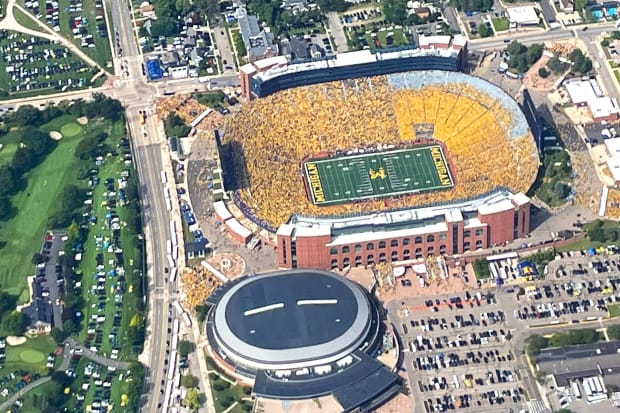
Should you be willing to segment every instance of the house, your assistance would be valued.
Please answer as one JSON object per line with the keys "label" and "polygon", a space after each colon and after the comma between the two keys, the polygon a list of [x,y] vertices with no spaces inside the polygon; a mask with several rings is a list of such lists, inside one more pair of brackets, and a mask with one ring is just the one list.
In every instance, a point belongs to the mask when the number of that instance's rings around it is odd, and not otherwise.
{"label": "house", "polygon": [[620,3],[616,1],[607,1],[609,2],[604,2],[602,5],[604,12],[605,16],[609,17],[613,17],[617,15],[619,11],[620,5]]}
{"label": "house", "polygon": [[575,11],[574,8],[574,4],[573,0],[560,0],[560,7],[563,12],[569,14],[573,13]]}
{"label": "house", "polygon": [[201,239],[190,242],[185,243],[185,248],[186,254],[188,259],[201,258],[205,256],[207,252],[209,243],[206,238],[201,238]]}
{"label": "house", "polygon": [[235,16],[238,20],[239,26],[243,40],[250,62],[278,55],[278,48],[275,43],[273,34],[268,27],[261,27],[256,16],[248,14],[245,7],[239,7],[235,12]]}
{"label": "house", "polygon": [[285,9],[293,13],[293,14],[305,12],[305,11],[309,10],[309,6],[307,0],[283,0],[281,4],[281,8]]}
{"label": "house", "polygon": [[431,12],[430,8],[426,7],[418,7],[413,9],[413,11],[415,15],[422,19],[428,18],[430,16]]}
{"label": "house", "polygon": [[147,18],[152,19],[156,19],[156,16],[153,5],[147,2],[143,2],[140,6],[140,10],[141,16]]}
{"label": "house", "polygon": [[519,25],[520,26],[534,26],[539,24],[540,20],[538,15],[534,6],[519,6],[517,7],[510,7],[506,9],[510,23]]}

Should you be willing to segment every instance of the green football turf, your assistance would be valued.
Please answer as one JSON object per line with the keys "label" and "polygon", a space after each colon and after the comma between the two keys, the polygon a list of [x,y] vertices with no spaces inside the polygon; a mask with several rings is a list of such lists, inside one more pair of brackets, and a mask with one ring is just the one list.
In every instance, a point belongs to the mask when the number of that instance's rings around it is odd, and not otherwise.
{"label": "green football turf", "polygon": [[396,195],[420,193],[453,187],[454,182],[442,149],[438,144],[411,148],[364,154],[350,155],[326,159],[310,159],[304,163],[303,170],[311,199],[317,205],[330,205],[366,199],[391,197]]}

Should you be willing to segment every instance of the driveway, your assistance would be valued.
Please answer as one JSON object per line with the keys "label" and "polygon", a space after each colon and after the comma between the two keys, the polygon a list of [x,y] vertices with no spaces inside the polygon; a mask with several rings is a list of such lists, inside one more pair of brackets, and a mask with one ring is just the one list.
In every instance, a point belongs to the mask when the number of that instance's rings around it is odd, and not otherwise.
{"label": "driveway", "polygon": [[348,51],[347,39],[345,34],[343,25],[340,22],[340,18],[336,12],[327,12],[328,24],[329,33],[333,39],[334,46],[336,51],[340,52],[344,52]]}
{"label": "driveway", "polygon": [[[227,28],[221,25],[217,25],[212,28],[213,38],[212,40],[217,47],[217,52],[221,58],[222,69],[222,73],[231,73],[235,71],[236,61],[234,56],[233,49],[227,34]],[[226,66],[232,67],[234,69],[226,69]]]}

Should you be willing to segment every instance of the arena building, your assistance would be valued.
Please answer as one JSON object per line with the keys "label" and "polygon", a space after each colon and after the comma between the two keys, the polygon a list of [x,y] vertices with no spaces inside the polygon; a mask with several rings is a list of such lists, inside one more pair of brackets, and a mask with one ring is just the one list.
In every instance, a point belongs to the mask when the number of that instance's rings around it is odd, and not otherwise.
{"label": "arena building", "polygon": [[240,381],[253,386],[252,395],[268,399],[287,400],[304,400],[330,396],[341,405],[341,411],[369,411],[393,396],[400,389],[399,378],[373,357],[382,351],[383,326],[378,307],[368,293],[357,284],[333,273],[321,271],[296,270],[275,272],[244,277],[228,283],[213,293],[208,300],[212,307],[207,317],[207,334],[211,355],[220,367]]}

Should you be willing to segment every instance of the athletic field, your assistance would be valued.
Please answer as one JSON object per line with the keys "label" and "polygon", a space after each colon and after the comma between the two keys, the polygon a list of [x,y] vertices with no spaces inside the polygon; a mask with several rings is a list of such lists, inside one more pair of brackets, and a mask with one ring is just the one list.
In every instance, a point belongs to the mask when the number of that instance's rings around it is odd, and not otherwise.
{"label": "athletic field", "polygon": [[413,148],[344,156],[326,159],[310,159],[303,164],[303,170],[312,202],[317,205],[332,205],[359,200],[433,191],[452,187],[454,183],[442,149],[438,144]]}

